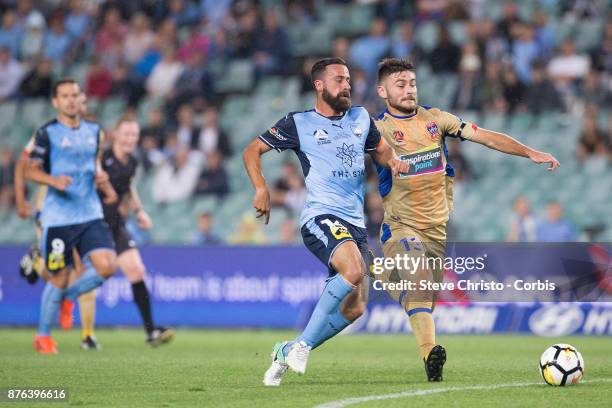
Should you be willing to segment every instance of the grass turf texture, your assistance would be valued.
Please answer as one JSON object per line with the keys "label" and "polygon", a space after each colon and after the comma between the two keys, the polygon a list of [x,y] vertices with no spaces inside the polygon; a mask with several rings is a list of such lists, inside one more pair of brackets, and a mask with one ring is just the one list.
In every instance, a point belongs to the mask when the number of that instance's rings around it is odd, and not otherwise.
{"label": "grass turf texture", "polygon": [[[537,385],[499,389],[452,391],[445,393],[361,403],[356,407],[451,406],[537,406],[566,407],[609,406],[612,396],[612,382],[588,382],[570,387],[551,387],[542,382],[538,367],[539,355],[553,343],[566,342],[578,348],[585,360],[587,380],[612,379],[612,344],[609,337],[578,337],[544,338],[521,336],[440,336],[439,341],[447,348],[448,356],[443,383],[428,383],[412,337],[407,335],[355,335],[338,337],[311,353],[305,377],[289,372],[280,387],[264,387],[261,381],[270,361],[269,356],[273,342],[294,337],[295,333],[274,331],[215,331],[179,330],[173,343],[154,350],[145,346],[143,333],[135,330],[98,330],[96,334],[104,349],[98,352],[80,350],[78,331],[54,332],[61,354],[53,356],[36,355],[32,348],[33,330],[0,329],[0,387],[69,387],[70,403],[54,403],[53,407],[68,406],[129,406],[166,407],[189,406],[274,407],[311,407],[318,404],[347,398],[449,387],[537,382]],[[9,406],[43,406],[36,402],[19,402]]]}

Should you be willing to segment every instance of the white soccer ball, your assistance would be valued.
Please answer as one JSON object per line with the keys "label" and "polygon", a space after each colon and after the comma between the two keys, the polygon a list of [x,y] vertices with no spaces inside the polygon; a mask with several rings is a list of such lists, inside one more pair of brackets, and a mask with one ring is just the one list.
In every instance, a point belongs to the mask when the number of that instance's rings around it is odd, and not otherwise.
{"label": "white soccer ball", "polygon": [[584,361],[579,351],[574,347],[568,344],[555,344],[544,351],[540,359],[540,371],[545,382],[550,385],[559,386],[563,386],[577,384],[584,374]]}

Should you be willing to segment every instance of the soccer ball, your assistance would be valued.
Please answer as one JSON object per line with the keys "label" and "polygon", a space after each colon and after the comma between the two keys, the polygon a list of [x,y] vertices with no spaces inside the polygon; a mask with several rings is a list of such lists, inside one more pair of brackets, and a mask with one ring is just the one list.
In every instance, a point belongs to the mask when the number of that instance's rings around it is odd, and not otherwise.
{"label": "soccer ball", "polygon": [[544,351],[540,359],[540,371],[545,382],[550,385],[559,386],[563,386],[577,384],[584,374],[584,361],[581,355],[576,348],[568,344],[555,344]]}

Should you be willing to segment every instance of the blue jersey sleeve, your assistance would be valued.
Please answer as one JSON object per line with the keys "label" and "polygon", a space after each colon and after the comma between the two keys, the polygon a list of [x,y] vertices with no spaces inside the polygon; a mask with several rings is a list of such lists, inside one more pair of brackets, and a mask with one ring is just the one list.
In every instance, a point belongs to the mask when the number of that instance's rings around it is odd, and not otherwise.
{"label": "blue jersey sleeve", "polygon": [[45,128],[40,128],[36,133],[34,139],[33,145],[30,154],[30,158],[41,162],[44,170],[47,172],[50,172],[50,142],[48,133]]}
{"label": "blue jersey sleeve", "polygon": [[381,140],[381,135],[376,126],[372,118],[370,118],[370,122],[369,131],[365,142],[364,149],[367,152],[375,150],[378,146]]}
{"label": "blue jersey sleeve", "polygon": [[263,142],[280,152],[281,151],[289,149],[295,150],[299,148],[299,138],[296,125],[292,113],[290,113],[279,121],[272,127],[260,135],[259,137]]}

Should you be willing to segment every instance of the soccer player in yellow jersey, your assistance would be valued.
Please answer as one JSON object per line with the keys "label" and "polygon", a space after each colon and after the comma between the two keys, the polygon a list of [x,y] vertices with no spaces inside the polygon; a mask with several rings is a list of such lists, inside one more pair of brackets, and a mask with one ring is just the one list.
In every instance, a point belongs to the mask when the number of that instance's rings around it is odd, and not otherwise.
{"label": "soccer player in yellow jersey", "polygon": [[[381,229],[381,240],[385,257],[407,254],[411,256],[440,261],[444,259],[446,239],[446,225],[453,205],[452,192],[453,168],[449,162],[444,138],[449,137],[472,141],[501,152],[527,158],[536,163],[549,163],[548,171],[555,170],[560,164],[551,154],[535,150],[504,134],[480,128],[443,110],[418,105],[416,78],[413,65],[406,60],[386,59],[379,63],[377,93],[386,103],[386,109],[375,122],[382,136],[394,149],[396,154],[410,165],[409,172],[392,179],[387,169],[379,168],[380,193],[383,198],[385,214]],[[408,314],[417,344],[425,364],[425,370],[429,381],[442,381],[442,371],[446,358],[446,351],[442,346],[436,345],[434,320],[431,315],[435,304],[436,292],[387,290],[393,299],[400,303]],[[441,282],[443,272],[443,262],[428,262],[424,264],[430,266],[415,271],[387,270],[378,278],[384,281],[396,282],[401,279],[425,279]]]}

